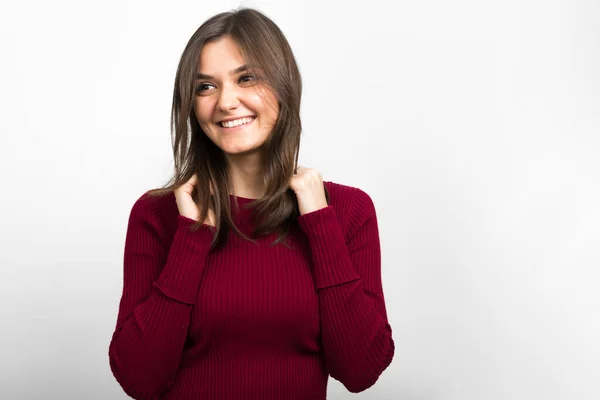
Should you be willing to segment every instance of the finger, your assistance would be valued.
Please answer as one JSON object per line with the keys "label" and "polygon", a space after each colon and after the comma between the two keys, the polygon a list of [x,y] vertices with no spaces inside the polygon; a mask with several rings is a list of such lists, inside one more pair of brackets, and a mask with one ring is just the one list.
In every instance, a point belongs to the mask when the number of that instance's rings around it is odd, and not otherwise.
{"label": "finger", "polygon": [[216,218],[214,213],[211,208],[210,210],[209,208],[208,218],[212,226],[216,226]]}
{"label": "finger", "polygon": [[197,177],[195,173],[190,179],[182,185],[182,186],[186,188],[186,191],[190,191],[194,189],[196,187],[197,183]]}

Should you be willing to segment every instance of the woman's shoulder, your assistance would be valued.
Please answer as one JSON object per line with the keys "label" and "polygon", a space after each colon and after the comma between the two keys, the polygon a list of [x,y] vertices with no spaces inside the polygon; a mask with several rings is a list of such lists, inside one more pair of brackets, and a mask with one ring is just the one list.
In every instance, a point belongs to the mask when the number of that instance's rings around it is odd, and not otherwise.
{"label": "woman's shoulder", "polygon": [[163,194],[159,194],[155,192],[158,189],[149,189],[142,193],[137,199],[134,203],[134,207],[136,207],[155,211],[160,210],[165,208],[176,207],[174,192],[171,191]]}
{"label": "woman's shoulder", "polygon": [[172,192],[168,192],[164,194],[156,194],[152,188],[139,195],[133,204],[131,209],[130,218],[133,218],[145,220],[154,220],[159,223],[169,225],[176,222],[176,218],[178,214],[174,193]]}
{"label": "woman's shoulder", "polygon": [[323,182],[329,193],[330,197],[330,204],[358,204],[360,206],[365,206],[365,203],[372,203],[372,199],[368,193],[359,187],[338,183],[340,182],[324,181]]}
{"label": "woman's shoulder", "polygon": [[359,225],[363,223],[367,220],[372,217],[376,218],[375,205],[370,195],[364,190],[354,186],[328,181],[323,182],[329,193],[329,205],[333,206],[336,215],[341,225],[346,229],[351,230],[353,226]]}

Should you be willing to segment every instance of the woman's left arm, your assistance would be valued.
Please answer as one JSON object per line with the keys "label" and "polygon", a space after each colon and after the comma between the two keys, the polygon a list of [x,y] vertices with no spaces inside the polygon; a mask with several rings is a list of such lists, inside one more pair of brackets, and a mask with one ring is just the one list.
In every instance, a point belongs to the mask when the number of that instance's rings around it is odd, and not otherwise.
{"label": "woman's left arm", "polygon": [[369,195],[360,189],[356,189],[349,216],[349,237],[346,241],[332,204],[303,214],[298,217],[299,226],[307,236],[312,256],[313,277],[318,295],[322,339],[327,367],[331,376],[342,383],[349,391],[355,393],[363,391],[372,386],[392,361],[395,349],[391,327],[388,322],[381,279],[381,257],[377,218],[374,205]]}

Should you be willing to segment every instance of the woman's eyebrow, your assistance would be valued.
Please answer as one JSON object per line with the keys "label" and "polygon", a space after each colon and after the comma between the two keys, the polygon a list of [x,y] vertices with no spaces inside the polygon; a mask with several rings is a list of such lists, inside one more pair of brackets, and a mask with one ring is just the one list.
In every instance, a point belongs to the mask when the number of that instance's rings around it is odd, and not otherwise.
{"label": "woman's eyebrow", "polygon": [[[229,72],[230,75],[234,75],[241,72],[246,70],[250,68],[245,64]],[[196,78],[197,79],[214,79],[214,77],[200,72],[198,72]]]}

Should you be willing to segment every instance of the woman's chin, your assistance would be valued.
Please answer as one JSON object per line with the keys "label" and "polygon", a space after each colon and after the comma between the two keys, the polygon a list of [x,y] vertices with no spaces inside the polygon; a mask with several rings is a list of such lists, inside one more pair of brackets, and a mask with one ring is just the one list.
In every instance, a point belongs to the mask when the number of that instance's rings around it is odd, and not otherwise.
{"label": "woman's chin", "polygon": [[230,155],[248,155],[259,150],[256,146],[250,145],[246,146],[227,146],[222,149],[225,154]]}

